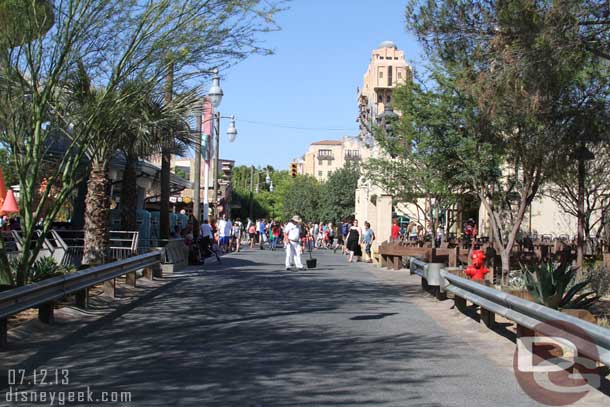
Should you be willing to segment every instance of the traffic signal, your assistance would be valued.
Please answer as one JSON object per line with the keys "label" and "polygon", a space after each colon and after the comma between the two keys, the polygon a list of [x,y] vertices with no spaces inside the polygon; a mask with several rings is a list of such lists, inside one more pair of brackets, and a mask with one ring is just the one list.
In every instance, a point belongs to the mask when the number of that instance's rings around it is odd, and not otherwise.
{"label": "traffic signal", "polygon": [[297,177],[297,164],[295,163],[291,163],[290,168],[290,176],[294,178]]}

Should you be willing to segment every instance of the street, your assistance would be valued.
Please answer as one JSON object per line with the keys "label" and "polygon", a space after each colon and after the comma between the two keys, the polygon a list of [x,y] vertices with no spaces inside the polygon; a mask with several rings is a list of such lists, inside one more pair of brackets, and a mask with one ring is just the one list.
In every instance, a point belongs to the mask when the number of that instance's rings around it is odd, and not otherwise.
{"label": "street", "polygon": [[166,406],[487,406],[496,404],[510,406],[537,405],[519,389],[512,372],[496,365],[456,333],[450,333],[424,314],[410,298],[424,295],[419,287],[384,278],[388,272],[378,272],[372,265],[361,263],[348,264],[341,255],[328,252],[315,253],[319,268],[302,272],[283,271],[283,251],[248,250],[225,256],[221,266],[212,261],[202,270],[178,272],[169,284],[108,318],[104,318],[56,343],[40,350],[34,357],[38,369],[69,369],[69,384],[31,388],[39,392],[80,390],[89,386],[92,392],[130,392],[131,403],[106,403],[102,405]]}

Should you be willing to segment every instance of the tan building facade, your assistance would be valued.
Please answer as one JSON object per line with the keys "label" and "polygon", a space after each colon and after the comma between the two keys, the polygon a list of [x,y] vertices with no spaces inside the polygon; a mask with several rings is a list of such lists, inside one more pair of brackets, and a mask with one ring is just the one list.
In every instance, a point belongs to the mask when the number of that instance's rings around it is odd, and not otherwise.
{"label": "tan building facade", "polygon": [[[370,62],[364,75],[362,87],[358,91],[359,119],[361,132],[359,137],[365,144],[367,159],[371,157],[378,158],[386,156],[372,138],[371,130],[379,114],[383,113],[387,105],[391,105],[394,89],[412,79],[412,67],[406,63],[404,51],[400,50],[392,41],[385,41],[372,51]],[[393,209],[393,197],[364,177],[360,178],[356,192],[356,200],[355,217],[362,223],[368,220],[377,237],[374,248],[390,237]]]}
{"label": "tan building facade", "polygon": [[368,159],[370,151],[358,137],[349,137],[345,136],[340,140],[324,140],[312,143],[302,159],[293,160],[297,165],[297,173],[300,175],[308,175],[313,177],[322,182],[326,181],[331,173],[346,166],[350,162],[358,162]]}

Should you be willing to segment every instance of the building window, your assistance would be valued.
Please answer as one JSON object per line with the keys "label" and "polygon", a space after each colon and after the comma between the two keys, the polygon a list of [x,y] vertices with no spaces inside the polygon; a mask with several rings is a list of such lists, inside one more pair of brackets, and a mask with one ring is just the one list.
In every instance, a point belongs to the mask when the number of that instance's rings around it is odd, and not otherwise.
{"label": "building window", "polygon": [[321,166],[322,166],[323,162],[322,160],[318,160],[318,165]]}
{"label": "building window", "polygon": [[383,101],[383,96],[380,94],[378,94],[377,102],[380,103],[384,102]]}
{"label": "building window", "polygon": [[398,79],[402,79],[402,73],[400,72],[397,73]]}
{"label": "building window", "polygon": [[392,86],[392,66],[389,66],[388,69],[388,86]]}
{"label": "building window", "polygon": [[321,149],[323,150],[319,150],[318,155],[321,156],[332,156],[332,150],[328,149]]}
{"label": "building window", "polygon": [[322,171],[318,171],[318,176],[321,177],[322,177]]}
{"label": "building window", "polygon": [[391,103],[391,95],[387,95],[386,99],[386,103],[389,103],[387,104]]}
{"label": "building window", "polygon": [[395,60],[398,60],[398,57],[394,57]]}
{"label": "building window", "polygon": [[379,71],[379,78],[382,79],[383,77],[383,71]]}

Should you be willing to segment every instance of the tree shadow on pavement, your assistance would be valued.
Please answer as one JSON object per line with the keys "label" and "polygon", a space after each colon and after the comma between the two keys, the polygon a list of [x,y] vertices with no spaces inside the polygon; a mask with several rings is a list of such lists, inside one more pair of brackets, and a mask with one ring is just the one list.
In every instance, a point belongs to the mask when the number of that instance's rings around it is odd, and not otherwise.
{"label": "tree shadow on pavement", "polygon": [[44,390],[68,390],[89,385],[100,391],[132,392],[132,406],[164,407],[173,405],[217,407],[236,406],[416,406],[437,407],[445,404],[430,402],[426,395],[429,389],[466,375],[477,366],[477,361],[468,358],[468,345],[440,331],[438,326],[409,303],[405,295],[419,293],[419,288],[385,283],[379,280],[347,279],[321,273],[297,273],[269,271],[260,263],[232,257],[226,264],[200,271],[188,270],[170,284],[138,300],[124,310],[115,312],[53,344],[46,346],[19,367],[29,368],[70,369],[70,385],[56,389],[52,385]]}

